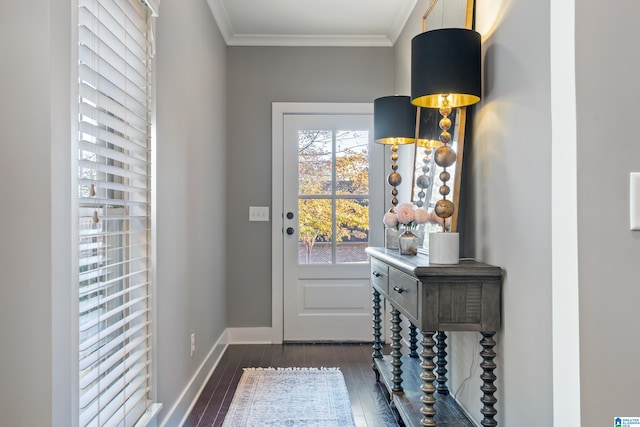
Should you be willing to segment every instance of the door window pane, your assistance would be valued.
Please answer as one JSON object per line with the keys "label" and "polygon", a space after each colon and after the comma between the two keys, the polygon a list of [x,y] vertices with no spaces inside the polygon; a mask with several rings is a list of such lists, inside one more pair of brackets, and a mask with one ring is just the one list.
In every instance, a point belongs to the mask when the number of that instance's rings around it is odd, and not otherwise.
{"label": "door window pane", "polygon": [[336,131],[336,194],[364,195],[368,194],[368,132],[364,131]]}
{"label": "door window pane", "polygon": [[298,232],[299,242],[299,264],[332,263],[332,241],[333,231],[332,226],[333,220],[332,199],[300,199],[298,216],[299,220]]}
{"label": "door window pane", "polygon": [[325,264],[366,262],[367,258],[364,250],[369,244],[369,132],[357,130],[298,130],[298,214],[299,264]]}
{"label": "door window pane", "polygon": [[336,238],[336,263],[367,262],[367,257],[365,250],[369,243],[369,206],[368,199],[355,199],[340,199],[336,200],[336,219],[337,223]]}
{"label": "door window pane", "polygon": [[301,130],[298,134],[298,165],[299,175],[298,192],[302,195],[332,194],[333,146],[333,134],[331,130]]}

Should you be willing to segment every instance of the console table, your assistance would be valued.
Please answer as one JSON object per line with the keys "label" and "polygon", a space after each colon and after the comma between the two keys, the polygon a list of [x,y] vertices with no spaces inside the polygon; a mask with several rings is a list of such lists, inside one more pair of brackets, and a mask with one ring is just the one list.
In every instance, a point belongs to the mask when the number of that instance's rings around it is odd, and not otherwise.
{"label": "console table", "polygon": [[[495,391],[494,336],[500,325],[502,268],[470,260],[462,260],[456,265],[429,265],[428,255],[402,256],[397,251],[380,248],[366,248],[371,262],[371,282],[373,290],[373,366],[377,380],[382,379],[403,422],[408,426],[474,426],[449,394],[446,375],[446,331],[478,331],[481,335],[482,403],[483,427],[496,426]],[[391,354],[382,355],[381,301],[385,298],[391,307]],[[402,354],[401,315],[409,322],[409,346],[405,355]],[[419,354],[416,328],[422,335]]]}

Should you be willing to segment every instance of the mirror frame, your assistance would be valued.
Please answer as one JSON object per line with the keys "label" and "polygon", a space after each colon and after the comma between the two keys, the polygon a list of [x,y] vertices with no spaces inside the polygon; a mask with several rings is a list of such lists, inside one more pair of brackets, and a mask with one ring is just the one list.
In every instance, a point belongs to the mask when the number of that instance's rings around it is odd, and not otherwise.
{"label": "mirror frame", "polygon": [[[454,204],[455,210],[450,222],[450,231],[457,231],[460,193],[462,174],[462,169],[464,154],[465,132],[467,111],[466,107],[456,108],[455,121],[455,129],[452,141],[454,141],[456,152],[455,172],[453,174],[453,185],[451,191],[451,200]],[[422,174],[423,161],[420,158],[422,148],[418,144],[414,144],[413,173],[412,182],[413,186],[411,200],[414,204],[420,199],[416,196],[420,189],[416,184],[417,177]],[[433,193],[439,180],[437,180],[437,176],[442,168],[436,165],[433,159],[433,149],[429,163],[431,182],[430,189],[427,194],[432,196],[429,200],[425,200],[425,207],[430,213],[433,209]]]}
{"label": "mirror frame", "polygon": [[[452,138],[456,145],[456,160],[451,199],[455,207],[454,213],[450,220],[450,231],[454,232],[458,231],[458,222],[460,206],[460,197],[465,140],[465,133],[467,122],[467,107],[460,107],[456,109],[455,128]],[[420,190],[416,185],[416,178],[422,174],[422,156],[420,156],[422,148],[416,144],[414,147],[413,170],[411,200],[414,204],[418,199],[417,194]],[[474,0],[466,0],[466,5],[464,5],[464,28],[473,29],[474,13],[475,7]],[[430,25],[428,18],[438,0],[433,0],[423,17],[423,32],[440,28],[447,28],[442,17],[442,25]],[[436,187],[437,177],[439,167],[434,163],[432,154],[430,163],[431,175],[432,179],[430,193],[433,193]],[[424,242],[422,248],[419,248],[421,252],[428,251],[428,239],[426,239],[428,223],[426,223],[424,231]],[[426,200],[424,206],[429,212],[433,212],[433,206]],[[439,0],[443,3],[442,8],[447,0]],[[444,9],[442,14],[444,17]]]}

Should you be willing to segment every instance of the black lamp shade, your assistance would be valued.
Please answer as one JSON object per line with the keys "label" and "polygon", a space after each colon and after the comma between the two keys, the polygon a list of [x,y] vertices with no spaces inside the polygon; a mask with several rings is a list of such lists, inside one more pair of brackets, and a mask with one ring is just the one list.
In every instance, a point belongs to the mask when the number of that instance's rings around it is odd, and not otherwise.
{"label": "black lamp shade", "polygon": [[480,34],[472,30],[457,28],[446,28],[421,33],[412,39],[411,84],[411,102],[417,106],[431,108],[439,108],[441,95],[449,94],[448,100],[451,107],[460,107],[470,105],[479,101],[481,96],[481,39]]}
{"label": "black lamp shade", "polygon": [[374,140],[378,143],[391,145],[396,144],[410,144],[415,142],[416,107],[411,104],[409,96],[386,96],[374,100]]}

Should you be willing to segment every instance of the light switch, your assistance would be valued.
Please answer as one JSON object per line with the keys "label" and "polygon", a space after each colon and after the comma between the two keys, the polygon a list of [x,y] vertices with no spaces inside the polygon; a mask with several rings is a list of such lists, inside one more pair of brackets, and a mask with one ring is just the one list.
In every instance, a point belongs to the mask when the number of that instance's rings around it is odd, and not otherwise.
{"label": "light switch", "polygon": [[257,207],[251,206],[249,209],[249,221],[269,221],[269,207]]}
{"label": "light switch", "polygon": [[630,176],[630,230],[640,230],[640,173],[631,173]]}

